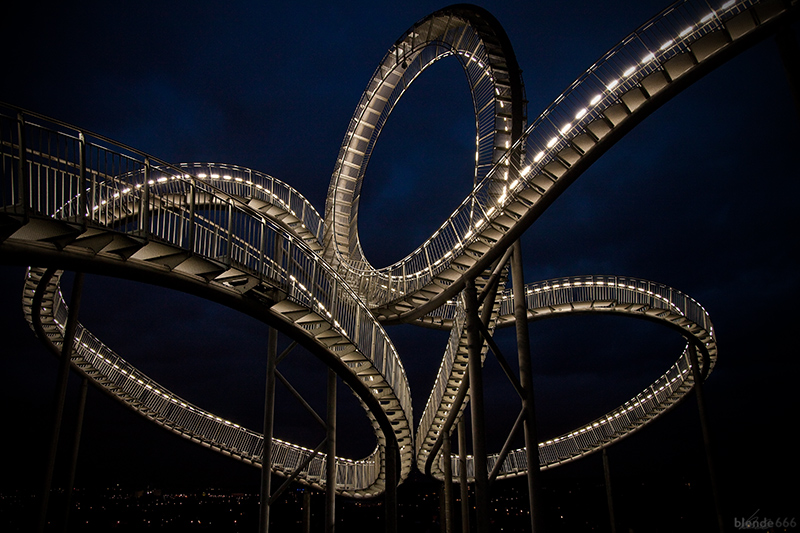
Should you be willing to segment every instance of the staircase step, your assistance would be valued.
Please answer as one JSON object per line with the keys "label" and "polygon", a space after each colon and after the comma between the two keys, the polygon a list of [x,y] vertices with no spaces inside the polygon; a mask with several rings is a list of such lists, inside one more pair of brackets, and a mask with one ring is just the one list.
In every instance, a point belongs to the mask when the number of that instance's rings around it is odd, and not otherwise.
{"label": "staircase step", "polygon": [[10,238],[29,241],[34,241],[51,242],[62,248],[76,239],[82,233],[81,229],[72,226],[64,222],[52,219],[32,218],[8,237]]}
{"label": "staircase step", "polygon": [[145,246],[146,242],[144,239],[121,234],[114,234],[111,242],[99,251],[101,253],[110,253],[118,256],[125,260],[127,260],[143,247]]}
{"label": "staircase step", "polygon": [[725,22],[725,27],[732,39],[735,40],[741,37],[756,28],[756,23],[750,10],[746,10],[733,17],[729,20]]}
{"label": "staircase step", "polygon": [[667,74],[672,81],[676,80],[678,78],[692,68],[695,64],[693,56],[687,53],[682,53],[673,57],[664,63],[664,68]]}
{"label": "staircase step", "polygon": [[0,244],[22,227],[23,223],[21,218],[3,213],[0,216]]}
{"label": "staircase step", "polygon": [[723,31],[716,31],[702,37],[690,45],[690,50],[694,56],[698,63],[703,61],[721,49],[730,42],[728,37]]}
{"label": "staircase step", "polygon": [[202,277],[209,281],[217,277],[228,269],[225,265],[194,255],[187,258],[182,262],[174,267],[176,271],[198,276]]}

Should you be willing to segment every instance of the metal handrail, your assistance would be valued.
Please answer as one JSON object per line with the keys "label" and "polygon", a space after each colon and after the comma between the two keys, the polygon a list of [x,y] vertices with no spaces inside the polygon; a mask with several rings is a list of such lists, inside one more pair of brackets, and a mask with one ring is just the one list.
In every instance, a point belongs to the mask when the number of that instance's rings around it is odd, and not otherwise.
{"label": "metal handrail", "polygon": [[[33,114],[37,122],[31,122],[24,110],[12,107],[12,115],[0,113],[0,154],[2,158],[2,212],[14,214],[20,211],[84,226],[105,228],[151,242],[161,242],[245,274],[270,288],[278,288],[291,300],[318,314],[355,347],[378,372],[401,406],[390,411],[401,427],[411,427],[411,397],[406,375],[398,354],[382,327],[351,287],[304,242],[269,216],[248,205],[236,194],[226,191],[178,166],[169,164],[80,129]],[[409,473],[412,451],[404,452],[402,475]],[[224,282],[215,285],[222,290],[237,290]],[[306,221],[315,215],[313,208],[306,211]]]}
{"label": "metal handrail", "polygon": [[[705,376],[714,368],[717,356],[716,337],[713,325],[705,308],[693,298],[669,286],[642,279],[620,276],[570,276],[527,284],[525,290],[529,321],[576,313],[608,314],[612,313],[645,318],[667,324],[701,347],[704,354],[701,371]],[[629,435],[679,402],[689,391],[693,383],[687,346],[677,361],[650,386],[621,406],[598,418],[569,432],[539,444],[540,465],[544,469],[575,460]],[[442,396],[449,380],[453,379],[452,359],[445,356],[426,408],[421,417],[417,435],[418,465],[425,464],[430,447],[424,437],[438,434],[436,419],[446,417],[449,412],[442,408]],[[499,478],[527,475],[527,460],[524,448],[511,451],[498,473]],[[498,324],[514,322],[513,290],[507,289],[499,295],[500,305]],[[441,479],[443,472],[440,458],[431,472]],[[452,459],[454,480],[459,475],[455,455]],[[499,454],[488,456],[489,468],[493,468]],[[468,475],[472,476],[472,458],[468,457]]]}
{"label": "metal handrail", "polygon": [[[468,79],[475,113],[476,137],[475,164],[473,183],[483,178],[497,161],[497,153],[508,148],[512,139],[512,130],[524,128],[525,114],[523,102],[519,111],[512,113],[511,101],[524,102],[524,89],[515,68],[508,66],[514,57],[504,57],[506,51],[503,47],[504,33],[488,14],[480,13],[478,8],[465,9],[457,4],[432,14],[413,25],[388,51],[371,77],[347,129],[330,184],[326,206],[326,258],[340,265],[346,279],[359,280],[360,291],[371,305],[375,303],[370,279],[364,277],[386,269],[376,270],[365,256],[356,232],[358,220],[358,191],[373,149],[383,127],[395,106],[420,74],[437,61],[450,56],[458,58]],[[388,294],[399,294],[390,277],[377,281]],[[493,43],[491,53],[483,39],[488,37]],[[345,223],[351,227],[346,231],[336,227]],[[498,126],[498,121],[507,124],[507,128]],[[352,232],[356,241],[350,243]]]}
{"label": "metal handrail", "polygon": [[[263,449],[263,435],[201,408],[167,389],[126,361],[79,323],[76,330],[72,364],[86,375],[96,381],[100,380],[105,390],[152,420],[188,439],[193,440],[249,463],[261,464]],[[303,481],[318,488],[324,487],[325,456],[316,454],[314,450],[273,437],[271,461],[278,473],[288,476],[308,458],[312,458],[301,474]],[[379,474],[380,451],[377,447],[367,458],[357,461],[336,457],[337,464],[354,472],[343,472],[342,477],[345,481],[337,481],[337,488],[344,492],[351,492],[372,485]],[[63,343],[68,310],[60,289],[42,300],[41,323],[46,326],[49,340],[58,346]],[[33,268],[27,271],[24,295],[26,318],[33,328],[32,295],[36,290],[44,270]],[[62,272],[58,272],[53,282],[57,285]]]}
{"label": "metal handrail", "polygon": [[[352,261],[344,266],[361,279],[362,295],[372,308],[383,306],[430,285],[436,276],[446,269],[474,243],[496,218],[502,215],[506,206],[518,201],[526,191],[534,190],[539,197],[547,193],[534,184],[533,180],[575,136],[586,131],[586,126],[596,120],[627,91],[637,86],[644,77],[661,68],[663,62],[688,49],[689,45],[705,35],[722,29],[724,21],[756,4],[758,0],[721,0],[717,8],[713,10],[705,0],[684,0],[673,4],[625,38],[588,69],[528,126],[522,138],[508,150],[441,226],[420,246],[404,258],[387,267],[376,269],[366,262]],[[507,184],[500,196],[494,189],[499,181]]]}

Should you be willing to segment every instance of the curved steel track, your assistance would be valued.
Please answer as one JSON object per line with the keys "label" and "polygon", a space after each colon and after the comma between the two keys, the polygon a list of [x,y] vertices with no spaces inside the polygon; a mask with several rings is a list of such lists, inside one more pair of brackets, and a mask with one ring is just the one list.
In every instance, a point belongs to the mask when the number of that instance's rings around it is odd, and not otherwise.
{"label": "curved steel track", "polygon": [[[52,349],[63,343],[66,307],[59,291],[60,268],[128,277],[191,292],[249,314],[291,336],[337,372],[359,398],[376,432],[376,451],[362,460],[337,459],[336,490],[359,498],[383,491],[387,439],[396,441],[400,451],[400,478],[405,479],[414,463],[440,477],[442,458],[430,455],[467,364],[460,292],[469,278],[485,284],[491,271],[503,272],[503,253],[581,173],[637,124],[678,92],[795,16],[796,1],[747,1],[708,2],[676,2],[606,53],[527,127],[523,84],[509,40],[495,18],[480,8],[452,5],[416,23],[393,44],[373,74],[348,126],[330,184],[324,218],[293,188],[265,174],[228,164],[171,164],[89,132],[6,105],[0,117],[0,252],[10,259],[49,266],[28,269],[22,303],[29,323]],[[473,191],[429,239],[401,261],[384,268],[373,268],[360,247],[357,220],[360,190],[371,153],[392,110],[414,80],[436,60],[456,56],[465,71],[475,110],[476,144]],[[239,460],[260,464],[263,437],[184,400],[141,373],[81,326],[77,334],[71,364],[102,389],[161,426]],[[716,362],[716,341],[708,315],[698,303],[674,289],[643,280],[605,276],[569,277],[526,286],[529,320],[574,313],[613,313],[655,320],[674,329],[702,349],[704,376]],[[577,459],[635,431],[679,401],[693,385],[686,352],[652,385],[622,406],[571,432],[539,444],[540,464],[545,468]],[[382,325],[405,322],[452,330],[439,373],[413,439],[410,391],[403,365]],[[301,483],[324,487],[324,454],[274,439],[272,467],[285,476],[301,465]],[[504,273],[492,305],[490,330],[509,322]],[[516,450],[503,462],[500,477],[526,474],[524,450]]]}

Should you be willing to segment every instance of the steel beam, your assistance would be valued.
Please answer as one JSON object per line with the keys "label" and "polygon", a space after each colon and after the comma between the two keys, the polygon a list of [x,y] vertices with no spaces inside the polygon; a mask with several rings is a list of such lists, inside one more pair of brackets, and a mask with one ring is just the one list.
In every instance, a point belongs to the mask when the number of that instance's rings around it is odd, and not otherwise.
{"label": "steel beam", "polygon": [[474,466],[474,480],[475,488],[477,533],[486,533],[490,532],[487,457],[485,442],[485,424],[481,353],[481,349],[483,342],[477,322],[481,320],[478,314],[477,291],[473,280],[469,280],[464,291],[466,306],[467,338],[469,358],[468,369],[470,380],[470,409],[472,428],[472,447]]}
{"label": "steel beam", "polygon": [[[712,496],[715,509],[718,526],[720,533],[724,532],[725,528],[723,519],[721,502],[716,477],[716,473],[712,450],[710,431],[708,425],[705,402],[702,383],[703,383],[703,378],[699,367],[696,347],[694,343],[690,341],[689,346],[689,354],[694,384],[693,388],[695,393],[704,445],[704,449],[708,468],[712,492]],[[708,369],[704,369],[704,374],[708,375]]]}
{"label": "steel beam", "polygon": [[328,369],[327,394],[327,445],[326,468],[326,486],[325,529],[325,533],[334,533],[335,529],[336,463],[336,426],[337,404],[337,377],[333,369]]}
{"label": "steel beam", "polygon": [[453,488],[452,477],[451,446],[451,439],[449,433],[444,435],[442,450],[443,462],[443,469],[444,475],[442,500],[440,506],[440,514],[444,533],[453,533],[452,498],[452,492]]}
{"label": "steel beam", "polygon": [[269,527],[271,500],[271,453],[274,422],[275,380],[277,349],[277,330],[270,327],[268,341],[265,396],[264,419],[263,446],[261,465],[261,482],[259,528],[259,533],[268,533]]}
{"label": "steel beam", "polygon": [[461,501],[461,532],[470,532],[469,490],[467,471],[467,442],[466,421],[463,416],[459,419],[458,426],[458,440],[459,456],[458,460],[459,468],[459,478]]}
{"label": "steel beam", "polygon": [[616,533],[616,523],[614,511],[613,498],[610,473],[609,462],[606,447],[602,447],[602,456],[607,502],[609,514],[610,528],[611,533]]}
{"label": "steel beam", "polygon": [[83,272],[76,272],[73,283],[69,313],[65,328],[64,337],[59,363],[56,385],[50,447],[48,455],[40,504],[38,531],[43,532],[46,526],[49,501],[61,427],[70,369],[70,363],[78,321],[84,278]]}
{"label": "steel beam", "polygon": [[303,491],[303,500],[302,523],[302,533],[311,533],[311,491],[307,486]]}
{"label": "steel beam", "polygon": [[397,524],[397,496],[398,474],[398,464],[399,450],[394,435],[387,436],[385,473],[386,471],[384,500],[386,509],[385,514],[385,518],[386,522],[385,527],[386,533],[397,533],[398,529]]}
{"label": "steel beam", "polygon": [[69,514],[71,509],[79,452],[88,388],[88,378],[84,376],[81,382],[78,401],[78,406],[75,425],[72,452],[72,459],[69,470],[62,524],[62,531],[66,533],[68,529]]}
{"label": "steel beam", "polygon": [[516,335],[519,363],[520,385],[523,389],[522,406],[525,413],[524,424],[524,433],[528,471],[528,482],[531,529],[532,533],[536,533],[542,531],[540,492],[540,464],[536,423],[533,379],[527,316],[527,303],[525,297],[525,286],[521,244],[518,239],[512,247],[513,251],[511,262],[514,300],[514,313],[516,325]]}

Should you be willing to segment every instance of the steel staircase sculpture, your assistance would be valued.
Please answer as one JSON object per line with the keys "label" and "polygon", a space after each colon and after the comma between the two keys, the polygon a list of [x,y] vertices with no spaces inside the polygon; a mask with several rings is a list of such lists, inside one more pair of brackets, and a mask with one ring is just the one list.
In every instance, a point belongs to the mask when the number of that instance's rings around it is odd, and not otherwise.
{"label": "steel staircase sculpture", "polygon": [[[0,252],[10,260],[49,266],[29,268],[22,297],[26,320],[52,350],[62,345],[67,310],[59,289],[60,269],[82,270],[141,280],[193,293],[254,316],[298,341],[338,373],[360,400],[376,432],[375,452],[360,461],[337,458],[336,491],[352,497],[372,496],[384,491],[386,444],[392,438],[400,449],[400,479],[407,477],[414,463],[441,478],[443,457],[430,454],[466,368],[464,314],[459,294],[469,279],[484,287],[493,271],[503,275],[492,304],[489,330],[510,324],[503,254],[583,171],[643,119],[690,84],[796,16],[797,1],[724,1],[712,9],[707,2],[688,0],[667,8],[607,53],[527,126],[523,84],[509,40],[493,16],[479,8],[458,5],[441,10],[416,23],[393,44],[373,74],[347,129],[329,187],[324,218],[295,189],[265,174],[232,165],[205,163],[170,164],[90,132],[4,104],[0,113]],[[429,239],[405,258],[385,268],[372,267],[360,246],[357,221],[360,192],[370,155],[391,112],[410,85],[435,61],[456,56],[466,72],[476,117],[476,150],[472,192]],[[702,350],[702,374],[710,372],[718,357],[713,327],[704,308],[677,290],[642,279],[583,275],[527,285],[528,320],[580,313],[620,314],[656,321],[677,331]],[[263,437],[182,399],[141,373],[80,325],[71,365],[120,402],[169,430],[245,462],[260,464]],[[624,405],[571,432],[539,444],[540,465],[545,468],[572,461],[627,436],[679,402],[694,384],[686,351],[666,373]],[[383,326],[408,322],[452,331],[439,372],[414,437],[410,390],[403,365]],[[272,468],[284,476],[301,467],[300,482],[319,488],[325,486],[324,454],[273,438]],[[503,462],[499,478],[526,474],[524,450],[515,450]]]}

